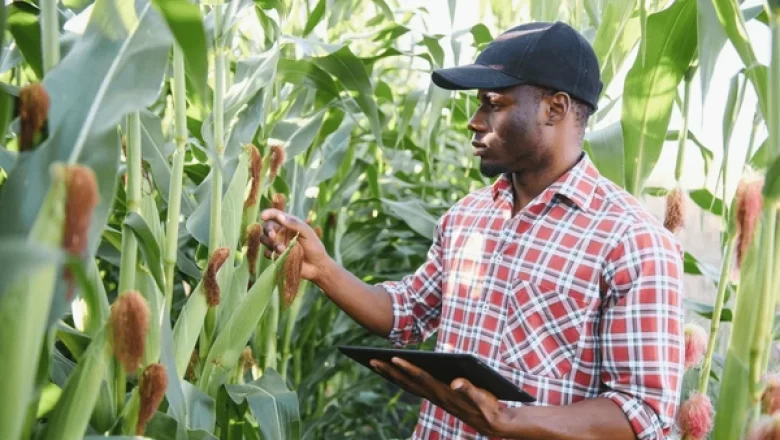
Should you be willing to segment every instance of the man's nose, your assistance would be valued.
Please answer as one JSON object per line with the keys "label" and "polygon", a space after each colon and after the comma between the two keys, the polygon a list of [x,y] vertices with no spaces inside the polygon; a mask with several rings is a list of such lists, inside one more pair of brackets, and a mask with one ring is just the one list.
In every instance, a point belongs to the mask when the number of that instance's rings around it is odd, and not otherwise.
{"label": "man's nose", "polygon": [[484,119],[477,114],[475,114],[469,121],[467,126],[470,131],[477,132],[483,132],[487,131],[487,126]]}

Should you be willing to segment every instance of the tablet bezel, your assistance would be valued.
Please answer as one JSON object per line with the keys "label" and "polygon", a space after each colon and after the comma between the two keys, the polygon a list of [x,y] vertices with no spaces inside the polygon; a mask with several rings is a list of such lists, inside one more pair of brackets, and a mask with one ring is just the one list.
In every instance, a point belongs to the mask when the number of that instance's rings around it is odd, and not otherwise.
{"label": "tablet bezel", "polygon": [[[418,350],[385,348],[363,346],[339,345],[338,349],[344,354],[379,375],[370,364],[371,359],[381,360],[391,364],[392,357],[398,357],[421,368],[438,380],[448,385],[457,377],[462,377],[470,381],[473,385],[486,390],[495,395],[498,400],[526,403],[535,402],[535,398],[523,390],[473,355],[468,353],[448,353]],[[395,383],[392,379],[380,374],[384,378],[390,382]]]}

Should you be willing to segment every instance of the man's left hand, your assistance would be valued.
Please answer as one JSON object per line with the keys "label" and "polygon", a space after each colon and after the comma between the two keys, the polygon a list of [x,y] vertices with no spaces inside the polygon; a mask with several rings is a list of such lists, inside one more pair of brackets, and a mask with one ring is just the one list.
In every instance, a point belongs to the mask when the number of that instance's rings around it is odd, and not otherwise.
{"label": "man's left hand", "polygon": [[392,364],[377,360],[372,360],[371,365],[380,373],[394,381],[406,391],[428,400],[464,422],[484,435],[500,436],[506,426],[508,415],[505,408],[500,405],[498,399],[492,394],[485,390],[475,386],[465,379],[461,378],[454,379],[449,386],[431,376],[423,370],[399,358],[392,358]]}

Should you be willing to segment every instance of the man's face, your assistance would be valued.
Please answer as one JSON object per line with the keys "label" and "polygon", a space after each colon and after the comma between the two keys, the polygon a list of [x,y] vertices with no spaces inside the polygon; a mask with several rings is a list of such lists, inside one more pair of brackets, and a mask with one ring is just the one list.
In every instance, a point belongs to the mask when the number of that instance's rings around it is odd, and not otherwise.
{"label": "man's face", "polygon": [[474,154],[480,157],[480,171],[484,176],[493,177],[503,173],[521,173],[525,170],[540,170],[549,163],[551,153],[544,145],[542,133],[545,106],[538,106],[539,90],[529,86],[517,86],[512,88],[497,90],[478,90],[478,96],[480,104],[467,127],[474,133],[473,142]]}

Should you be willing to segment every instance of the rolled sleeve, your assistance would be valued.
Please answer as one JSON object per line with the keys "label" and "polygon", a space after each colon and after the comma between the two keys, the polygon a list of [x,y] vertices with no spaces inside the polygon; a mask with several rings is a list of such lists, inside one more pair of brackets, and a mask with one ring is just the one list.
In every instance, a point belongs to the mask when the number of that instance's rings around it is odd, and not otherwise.
{"label": "rolled sleeve", "polygon": [[386,339],[397,348],[422,342],[437,330],[440,322],[441,310],[443,254],[443,231],[445,216],[437,222],[434,232],[433,242],[426,256],[426,260],[414,273],[407,275],[398,281],[389,281],[376,284],[389,292],[392,304],[393,314],[392,328]]}
{"label": "rolled sleeve", "polygon": [[611,399],[622,409],[639,440],[664,439],[671,433],[678,408],[683,372],[684,326],[682,304],[682,281],[683,273],[682,252],[674,237],[661,227],[648,223],[636,222],[628,229],[610,255],[605,276],[608,289],[600,336],[602,357],[601,377],[605,389],[601,396]]}

